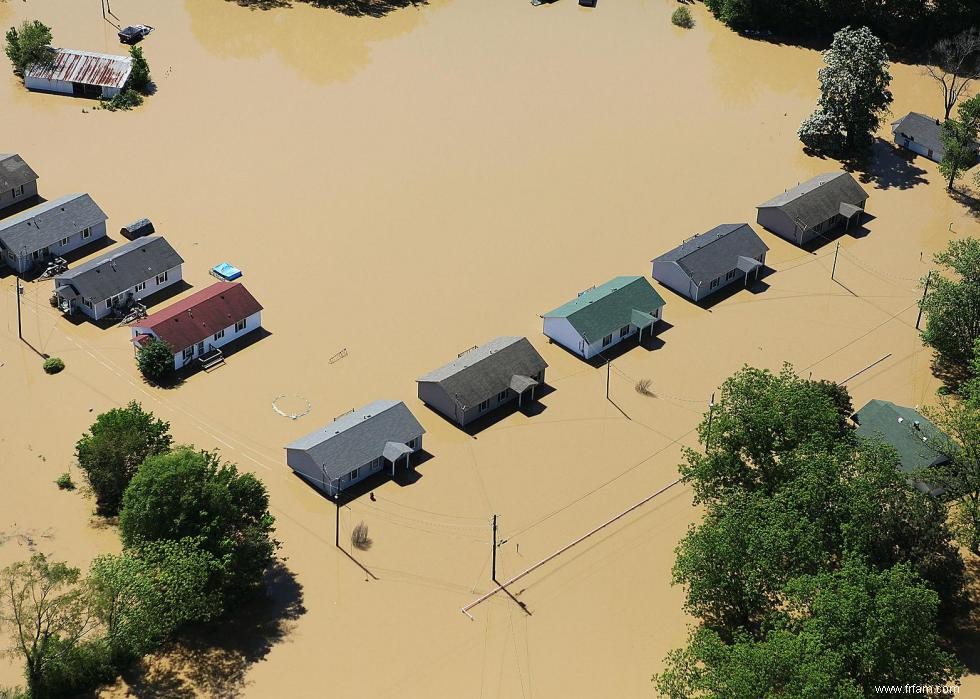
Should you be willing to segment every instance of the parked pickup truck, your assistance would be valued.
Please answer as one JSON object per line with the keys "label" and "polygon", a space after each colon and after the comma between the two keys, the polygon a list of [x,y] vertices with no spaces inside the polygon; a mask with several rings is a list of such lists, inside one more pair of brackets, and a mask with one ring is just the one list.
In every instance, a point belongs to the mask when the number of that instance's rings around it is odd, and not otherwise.
{"label": "parked pickup truck", "polygon": [[118,35],[121,43],[128,44],[136,44],[153,31],[153,27],[145,25],[132,25],[119,30]]}

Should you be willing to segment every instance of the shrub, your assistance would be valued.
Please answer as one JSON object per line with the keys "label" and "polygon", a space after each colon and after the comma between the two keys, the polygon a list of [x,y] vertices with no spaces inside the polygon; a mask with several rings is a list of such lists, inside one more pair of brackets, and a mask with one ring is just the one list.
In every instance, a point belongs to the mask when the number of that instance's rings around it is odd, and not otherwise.
{"label": "shrub", "polygon": [[371,546],[373,542],[368,533],[368,527],[362,520],[353,528],[351,536],[351,542],[354,547],[360,550],[368,550]]}
{"label": "shrub", "polygon": [[60,489],[65,490],[72,490],[76,487],[74,483],[69,472],[65,472],[58,477],[55,482]]}
{"label": "shrub", "polygon": [[109,517],[118,514],[124,491],[141,463],[149,456],[169,451],[172,440],[169,431],[169,424],[158,419],[150,412],[145,412],[135,400],[123,408],[113,409],[99,415],[88,432],[83,435],[76,445],[76,458],[95,494],[98,512]]}
{"label": "shrub", "polygon": [[173,350],[166,342],[153,337],[146,344],[141,346],[137,353],[137,365],[142,375],[150,382],[158,384],[164,382],[173,375],[174,367]]}
{"label": "shrub", "polygon": [[145,95],[149,94],[152,85],[150,71],[148,63],[143,55],[142,48],[138,46],[133,46],[129,49],[132,60],[132,69],[126,85],[128,89]]}
{"label": "shrub", "polygon": [[671,16],[671,23],[679,27],[691,29],[694,25],[694,21],[692,15],[687,7],[682,6],[675,9]]}
{"label": "shrub", "polygon": [[639,394],[650,397],[655,397],[655,393],[651,389],[652,381],[649,379],[641,379],[635,383],[635,389]]}
{"label": "shrub", "polygon": [[64,361],[57,357],[50,357],[44,361],[43,366],[44,371],[49,374],[56,374],[63,370],[65,367]]}
{"label": "shrub", "polygon": [[14,73],[22,77],[25,70],[29,65],[49,60],[51,50],[52,35],[49,27],[36,20],[27,20],[18,28],[11,27],[5,34],[6,41],[4,49],[13,66]]}
{"label": "shrub", "polygon": [[100,101],[102,108],[111,111],[127,111],[143,104],[143,98],[141,94],[132,89],[127,88],[115,96],[109,99],[102,98]]}

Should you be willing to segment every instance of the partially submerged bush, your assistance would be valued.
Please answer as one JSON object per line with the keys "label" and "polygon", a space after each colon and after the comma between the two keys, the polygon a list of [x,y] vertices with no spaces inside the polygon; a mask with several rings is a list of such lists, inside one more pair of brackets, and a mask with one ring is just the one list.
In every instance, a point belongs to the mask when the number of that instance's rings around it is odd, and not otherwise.
{"label": "partially submerged bush", "polygon": [[151,338],[147,343],[141,346],[137,352],[137,364],[140,371],[145,378],[152,383],[162,383],[171,377],[174,371],[174,364],[173,351],[167,343],[157,338]]}
{"label": "partially submerged bush", "polygon": [[641,379],[635,383],[635,389],[639,394],[650,397],[654,397],[655,395],[651,389],[652,381],[649,379]]}
{"label": "partially submerged bush", "polygon": [[682,6],[675,9],[671,16],[671,22],[675,25],[684,28],[692,28],[694,25],[694,21],[692,15],[687,7]]}
{"label": "partially submerged bush", "polygon": [[59,489],[64,490],[72,490],[76,487],[74,483],[69,472],[65,472],[58,477],[55,482]]}
{"label": "partially submerged bush", "polygon": [[109,111],[126,111],[141,105],[143,101],[142,95],[134,90],[126,88],[122,91],[110,99],[102,98],[100,101],[102,108]]}
{"label": "partially submerged bush", "polygon": [[44,371],[49,374],[57,374],[65,368],[65,363],[59,357],[50,357],[44,361],[43,366]]}
{"label": "partially submerged bush", "polygon": [[362,520],[353,528],[351,536],[351,542],[353,546],[359,550],[368,550],[371,546],[373,542],[368,533],[368,527]]}

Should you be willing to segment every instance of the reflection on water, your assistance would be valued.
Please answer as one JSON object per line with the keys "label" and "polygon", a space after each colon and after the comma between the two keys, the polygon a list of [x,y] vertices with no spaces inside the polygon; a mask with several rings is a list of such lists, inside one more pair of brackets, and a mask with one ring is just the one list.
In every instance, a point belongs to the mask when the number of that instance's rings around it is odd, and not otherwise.
{"label": "reflection on water", "polygon": [[[450,0],[430,0],[427,4],[396,9],[379,18],[368,16],[349,16],[340,11],[300,4],[251,11],[232,2],[222,2],[214,0],[186,0],[185,6],[190,19],[193,35],[208,52],[223,58],[259,58],[273,53],[304,80],[319,84],[348,80],[370,63],[372,44],[407,34],[421,25],[427,14],[447,5]],[[340,3],[338,10],[351,3]]]}

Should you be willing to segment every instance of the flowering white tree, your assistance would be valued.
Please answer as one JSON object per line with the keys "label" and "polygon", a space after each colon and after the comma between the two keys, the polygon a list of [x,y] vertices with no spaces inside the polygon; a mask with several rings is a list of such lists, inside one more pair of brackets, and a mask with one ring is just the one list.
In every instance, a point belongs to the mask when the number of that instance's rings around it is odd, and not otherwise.
{"label": "flowering white tree", "polygon": [[846,26],[835,34],[831,47],[822,54],[826,65],[818,72],[821,88],[821,94],[817,108],[801,125],[798,135],[806,146],[818,151],[847,153],[857,150],[870,143],[893,99],[889,87],[891,80],[887,55],[880,40],[866,27],[855,29]]}

